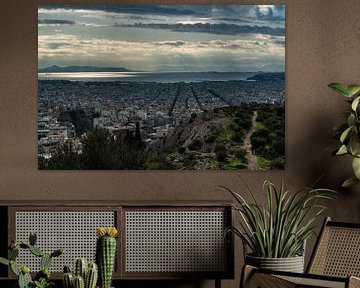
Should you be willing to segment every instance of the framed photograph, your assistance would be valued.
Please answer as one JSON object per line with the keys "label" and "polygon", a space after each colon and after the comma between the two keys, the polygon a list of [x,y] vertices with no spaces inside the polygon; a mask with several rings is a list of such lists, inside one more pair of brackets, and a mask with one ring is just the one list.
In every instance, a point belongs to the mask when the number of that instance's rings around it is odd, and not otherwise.
{"label": "framed photograph", "polygon": [[232,170],[245,169],[256,170],[285,169],[285,5],[78,5],[39,5],[38,10],[38,168],[44,170]]}

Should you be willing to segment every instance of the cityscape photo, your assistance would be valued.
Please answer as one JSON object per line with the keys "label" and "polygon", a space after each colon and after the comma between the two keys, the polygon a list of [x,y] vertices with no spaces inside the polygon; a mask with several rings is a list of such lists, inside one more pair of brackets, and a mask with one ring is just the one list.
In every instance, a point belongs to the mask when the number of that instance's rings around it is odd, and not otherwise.
{"label": "cityscape photo", "polygon": [[38,167],[42,170],[264,170],[285,168],[285,5],[39,5],[38,10]]}

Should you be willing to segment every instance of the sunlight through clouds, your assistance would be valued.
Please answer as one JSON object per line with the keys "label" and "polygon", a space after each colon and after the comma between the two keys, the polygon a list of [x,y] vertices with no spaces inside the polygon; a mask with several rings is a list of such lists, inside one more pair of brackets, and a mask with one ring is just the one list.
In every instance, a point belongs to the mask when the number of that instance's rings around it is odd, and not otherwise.
{"label": "sunlight through clouds", "polygon": [[124,6],[118,5],[41,5],[38,10],[38,55],[39,67],[55,65],[79,65],[85,63],[95,66],[118,66],[133,70],[142,70],[160,71],[164,69],[200,71],[256,71],[264,68],[263,62],[269,71],[284,71],[285,55],[284,5],[274,5],[151,5]]}

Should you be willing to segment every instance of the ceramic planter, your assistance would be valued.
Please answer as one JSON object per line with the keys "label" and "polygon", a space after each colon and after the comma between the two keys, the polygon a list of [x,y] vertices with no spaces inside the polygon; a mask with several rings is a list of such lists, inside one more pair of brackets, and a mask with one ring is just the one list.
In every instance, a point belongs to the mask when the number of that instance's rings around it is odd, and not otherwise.
{"label": "ceramic planter", "polygon": [[304,272],[304,256],[298,256],[286,258],[269,258],[257,257],[249,255],[246,255],[245,259],[245,263],[252,266],[264,269],[266,269],[278,271],[282,271],[302,273]]}

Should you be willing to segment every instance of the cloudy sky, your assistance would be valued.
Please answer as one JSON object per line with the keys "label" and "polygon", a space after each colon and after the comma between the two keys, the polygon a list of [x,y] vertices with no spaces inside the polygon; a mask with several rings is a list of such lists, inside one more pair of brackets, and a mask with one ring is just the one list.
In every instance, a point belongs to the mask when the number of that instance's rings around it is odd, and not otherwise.
{"label": "cloudy sky", "polygon": [[38,9],[38,67],[52,66],[85,65],[108,67],[122,67],[137,71],[217,71],[221,72],[266,71],[285,71],[285,5],[135,5],[41,5]]}

